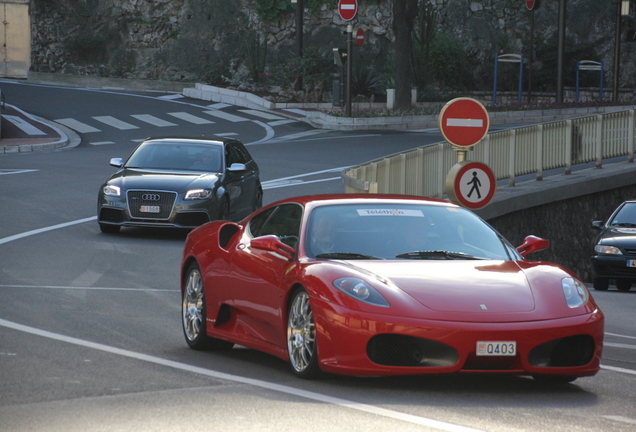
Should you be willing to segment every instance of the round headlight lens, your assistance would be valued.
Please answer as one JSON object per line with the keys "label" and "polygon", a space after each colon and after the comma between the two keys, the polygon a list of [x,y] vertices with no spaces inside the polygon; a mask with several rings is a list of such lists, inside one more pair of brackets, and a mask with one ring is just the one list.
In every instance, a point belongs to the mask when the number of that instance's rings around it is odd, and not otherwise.
{"label": "round headlight lens", "polygon": [[589,293],[586,286],[580,280],[572,278],[566,278],[562,280],[562,285],[563,291],[567,305],[571,308],[575,308],[584,305],[588,301],[589,297]]}
{"label": "round headlight lens", "polygon": [[333,285],[341,291],[350,296],[360,301],[377,306],[387,307],[391,306],[388,302],[380,293],[367,283],[361,279],[350,277],[346,277],[344,278],[340,278],[334,281]]}

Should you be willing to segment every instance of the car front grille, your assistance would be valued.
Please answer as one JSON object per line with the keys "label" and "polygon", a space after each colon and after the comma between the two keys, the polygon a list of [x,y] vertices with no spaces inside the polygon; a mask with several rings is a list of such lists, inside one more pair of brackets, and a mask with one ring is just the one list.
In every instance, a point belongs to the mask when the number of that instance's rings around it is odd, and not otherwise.
{"label": "car front grille", "polygon": [[[129,190],[127,193],[128,205],[131,217],[156,220],[169,218],[171,214],[177,196],[176,192],[144,190]],[[147,211],[148,209],[155,209],[158,207],[159,212]],[[146,211],[141,211],[145,205]]]}

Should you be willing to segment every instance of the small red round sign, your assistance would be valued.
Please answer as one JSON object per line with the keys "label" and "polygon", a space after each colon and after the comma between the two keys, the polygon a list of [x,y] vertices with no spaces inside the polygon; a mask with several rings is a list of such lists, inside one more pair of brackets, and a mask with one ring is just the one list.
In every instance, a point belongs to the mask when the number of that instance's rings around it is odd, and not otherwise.
{"label": "small red round sign", "polygon": [[363,46],[365,39],[365,34],[363,30],[364,29],[359,28],[356,33],[356,37],[355,37],[357,45],[361,47],[362,46]]}
{"label": "small red round sign", "polygon": [[487,134],[489,126],[489,116],[485,107],[478,101],[471,98],[457,98],[448,102],[441,111],[439,117],[439,127],[442,134],[447,141],[454,145],[464,147],[469,147],[476,144]]}
{"label": "small red round sign", "polygon": [[453,166],[449,172],[446,181],[446,192],[450,200],[470,209],[478,209],[483,207],[490,203],[496,191],[496,179],[491,169],[484,163],[472,161],[463,161]]}
{"label": "small red round sign", "polygon": [[528,10],[530,10],[534,9],[536,1],[537,0],[526,0],[526,6]]}
{"label": "small red round sign", "polygon": [[358,5],[357,0],[339,0],[338,5],[338,11],[340,16],[343,20],[348,21],[352,20],[355,16],[357,12]]}

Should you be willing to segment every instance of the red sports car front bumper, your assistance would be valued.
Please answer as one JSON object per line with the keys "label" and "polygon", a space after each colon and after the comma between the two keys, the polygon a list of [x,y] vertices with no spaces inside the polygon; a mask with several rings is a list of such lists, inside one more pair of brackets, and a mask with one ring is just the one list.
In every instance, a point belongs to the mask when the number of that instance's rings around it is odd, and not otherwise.
{"label": "red sports car front bumper", "polygon": [[[311,304],[316,325],[318,352],[321,369],[327,372],[358,376],[457,373],[455,372],[526,374],[572,376],[590,376],[599,372],[602,349],[604,326],[603,314],[599,309],[590,314],[551,320],[499,323],[476,323],[427,320],[358,312],[320,300]],[[477,356],[477,342],[515,342],[517,353],[513,356]]]}

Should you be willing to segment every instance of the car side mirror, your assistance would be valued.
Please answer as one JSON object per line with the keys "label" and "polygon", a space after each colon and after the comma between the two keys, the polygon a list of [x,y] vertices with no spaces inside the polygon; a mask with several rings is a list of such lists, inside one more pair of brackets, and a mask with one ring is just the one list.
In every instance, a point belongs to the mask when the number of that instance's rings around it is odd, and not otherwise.
{"label": "car side mirror", "polygon": [[515,249],[525,258],[530,253],[546,249],[550,247],[550,241],[536,236],[531,235],[524,238],[524,243]]}
{"label": "car side mirror", "polygon": [[591,227],[592,229],[601,230],[604,228],[604,224],[603,221],[593,221]]}
{"label": "car side mirror", "polygon": [[109,164],[114,167],[119,168],[123,167],[123,159],[121,158],[111,158]]}
{"label": "car side mirror", "polygon": [[237,172],[246,171],[247,169],[245,164],[239,163],[232,163],[230,167],[226,170],[229,172]]}
{"label": "car side mirror", "polygon": [[275,253],[282,256],[290,261],[296,251],[295,249],[281,241],[280,238],[274,235],[267,235],[252,239],[250,243],[251,247],[257,249],[263,250]]}

